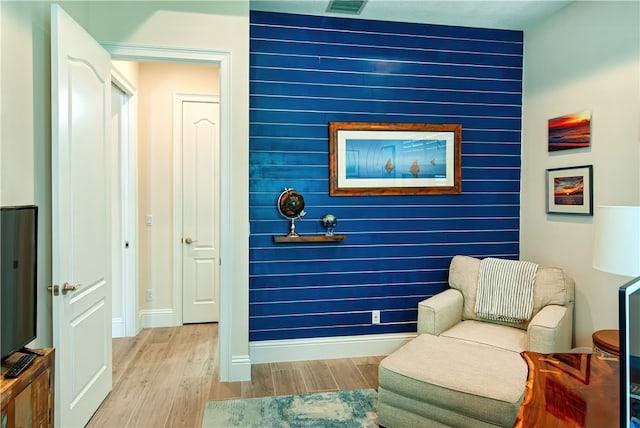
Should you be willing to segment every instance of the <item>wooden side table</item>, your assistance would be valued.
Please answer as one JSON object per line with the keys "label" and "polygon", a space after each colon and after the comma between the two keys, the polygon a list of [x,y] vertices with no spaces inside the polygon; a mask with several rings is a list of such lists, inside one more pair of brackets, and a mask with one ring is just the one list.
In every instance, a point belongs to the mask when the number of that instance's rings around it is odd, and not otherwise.
{"label": "wooden side table", "polygon": [[600,330],[593,333],[592,338],[593,343],[594,351],[599,352],[606,353],[618,356],[620,355],[619,338],[619,330],[615,329],[610,329],[608,330]]}
{"label": "wooden side table", "polygon": [[525,396],[519,409],[514,428],[546,427],[565,427],[569,428],[580,427],[590,428],[617,427],[619,419],[619,362],[617,357],[586,353],[578,354],[565,353],[553,354],[542,354],[525,351],[520,354],[527,363],[529,371],[526,383]]}

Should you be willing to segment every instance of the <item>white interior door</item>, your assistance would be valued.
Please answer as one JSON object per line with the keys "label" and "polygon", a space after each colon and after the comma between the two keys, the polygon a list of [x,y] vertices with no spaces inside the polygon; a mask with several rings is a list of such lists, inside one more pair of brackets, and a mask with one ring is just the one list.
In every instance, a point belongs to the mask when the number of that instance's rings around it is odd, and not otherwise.
{"label": "white interior door", "polygon": [[55,425],[62,427],[80,427],[86,424],[112,387],[111,338],[111,253],[111,183],[110,179],[112,151],[109,142],[110,93],[110,55],[56,4],[51,6],[52,118],[52,277],[59,290],[53,292],[52,311],[53,343],[56,349],[55,404]]}
{"label": "white interior door", "polygon": [[217,192],[219,176],[218,160],[220,127],[219,122],[219,102],[211,97],[192,97],[182,99],[180,103],[181,109],[182,159],[182,190],[183,196],[182,231],[182,258],[183,262],[182,277],[183,323],[217,322],[219,318],[219,301],[218,272],[219,268],[218,251],[219,245]]}

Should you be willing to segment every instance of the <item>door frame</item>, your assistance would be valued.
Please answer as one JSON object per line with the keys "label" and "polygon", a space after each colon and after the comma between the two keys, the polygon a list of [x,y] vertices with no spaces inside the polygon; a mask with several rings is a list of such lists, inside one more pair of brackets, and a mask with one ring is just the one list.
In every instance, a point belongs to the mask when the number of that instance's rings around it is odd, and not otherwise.
{"label": "door frame", "polygon": [[[101,42],[102,46],[111,54],[112,59],[134,61],[150,61],[194,64],[215,65],[219,67],[220,92],[220,146],[219,150],[220,168],[220,185],[219,190],[220,210],[219,221],[220,225],[231,224],[231,207],[225,202],[230,200],[231,194],[231,60],[231,51],[198,49],[183,49],[179,48],[121,43]],[[220,295],[220,319],[218,327],[219,369],[220,381],[230,379],[232,370],[231,334],[231,304],[224,305],[223,302],[231,302],[232,286],[231,227],[220,227],[220,268],[219,273]]]}
{"label": "door frame", "polygon": [[[220,107],[220,97],[216,95],[184,93],[173,93],[173,220],[174,243],[173,252],[173,281],[174,319],[175,325],[183,325],[183,251],[184,247],[182,242],[183,222],[182,214],[183,210],[183,186],[182,168],[183,164],[182,147],[182,102],[204,102],[217,103]],[[214,227],[216,236],[220,236],[220,219],[218,215],[215,219]],[[220,207],[219,192],[214,192],[214,203],[216,207]],[[220,260],[220,250],[217,256]],[[217,156],[221,154],[219,148]],[[220,307],[219,298],[217,303]]]}
{"label": "door frame", "polygon": [[138,170],[137,169],[137,88],[116,68],[112,66],[111,75],[112,84],[119,88],[126,96],[125,104],[121,116],[121,123],[122,133],[120,137],[121,147],[118,162],[121,191],[120,209],[118,213],[121,217],[121,229],[120,244],[126,241],[130,244],[127,250],[121,244],[113,257],[120,257],[122,270],[119,274],[121,281],[122,311],[123,316],[121,333],[125,336],[134,336],[139,332],[137,312],[138,304],[138,251],[137,238],[138,234],[137,215],[137,199],[136,195]]}

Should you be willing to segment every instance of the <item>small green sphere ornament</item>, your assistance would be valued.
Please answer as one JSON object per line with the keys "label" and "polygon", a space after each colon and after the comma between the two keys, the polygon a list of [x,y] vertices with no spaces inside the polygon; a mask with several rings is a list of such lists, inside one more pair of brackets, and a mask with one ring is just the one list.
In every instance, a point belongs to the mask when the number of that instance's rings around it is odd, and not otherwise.
{"label": "small green sphere ornament", "polygon": [[333,232],[334,228],[337,226],[337,220],[335,216],[331,214],[327,214],[321,219],[322,225],[326,230],[325,235],[328,236],[333,236]]}

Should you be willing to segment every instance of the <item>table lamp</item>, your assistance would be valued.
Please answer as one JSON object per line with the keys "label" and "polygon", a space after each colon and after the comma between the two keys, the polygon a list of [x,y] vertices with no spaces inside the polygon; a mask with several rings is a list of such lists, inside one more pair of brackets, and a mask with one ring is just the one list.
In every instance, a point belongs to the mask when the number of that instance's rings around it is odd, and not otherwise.
{"label": "table lamp", "polygon": [[604,272],[627,276],[640,276],[640,206],[597,206],[594,215],[595,236],[594,240],[593,267]]}

